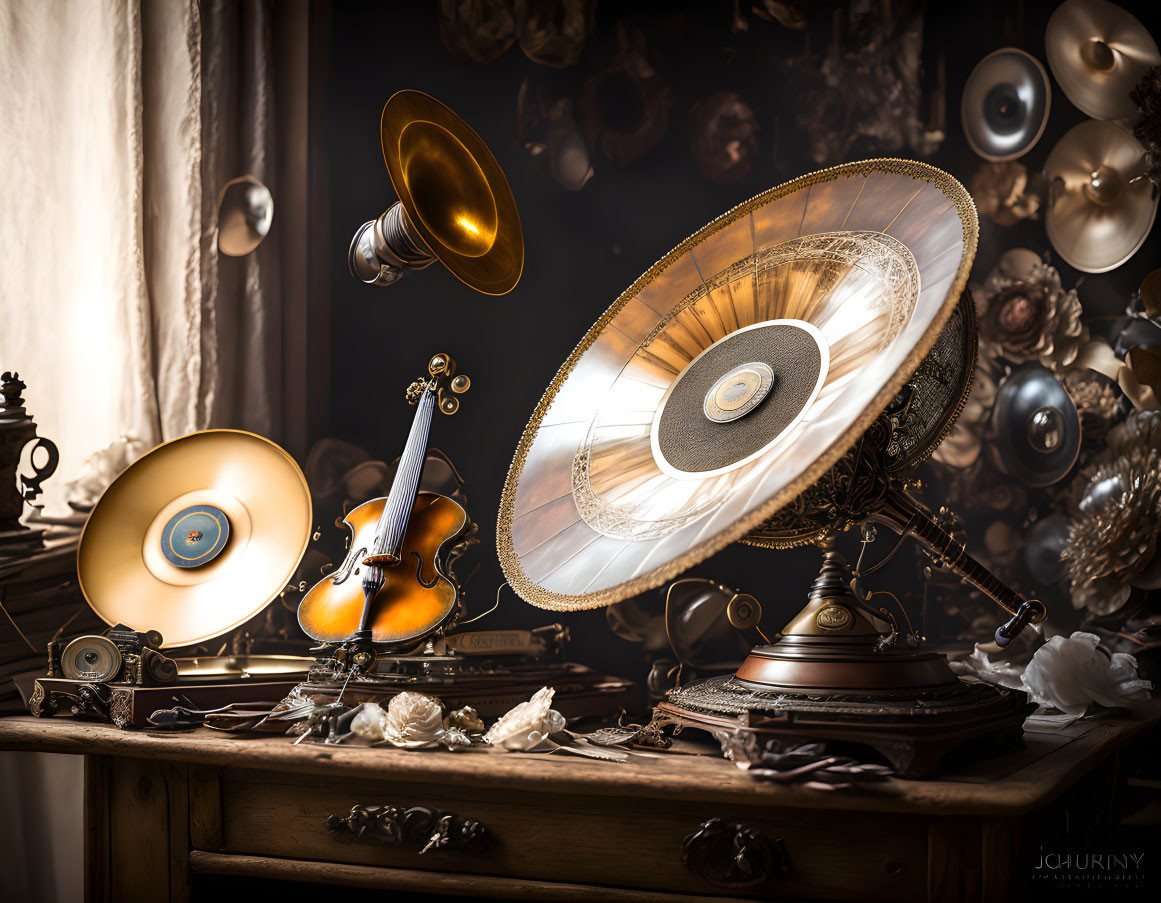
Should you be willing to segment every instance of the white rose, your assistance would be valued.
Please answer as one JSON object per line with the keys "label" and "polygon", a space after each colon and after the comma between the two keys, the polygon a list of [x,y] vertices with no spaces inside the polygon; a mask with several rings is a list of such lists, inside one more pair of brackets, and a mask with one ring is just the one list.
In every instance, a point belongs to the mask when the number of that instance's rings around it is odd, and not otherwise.
{"label": "white rose", "polygon": [[548,735],[563,730],[566,721],[560,713],[550,708],[554,693],[552,688],[545,687],[538,691],[529,701],[521,703],[500,718],[485,735],[484,739],[491,745],[514,751],[530,751],[547,744]]}
{"label": "white rose", "polygon": [[1089,704],[1094,702],[1107,707],[1131,708],[1131,704],[1148,698],[1153,684],[1138,677],[1136,658],[1120,652],[1109,656],[1098,650],[1099,637],[1078,630],[1069,637],[1055,636],[1038,650],[1023,673],[1022,684],[1033,700],[1073,715],[1082,715]]}
{"label": "white rose", "polygon": [[434,745],[442,738],[445,732],[439,700],[417,693],[401,692],[389,701],[383,732],[384,738],[397,747],[412,748]]}
{"label": "white rose", "polygon": [[387,714],[377,703],[369,702],[364,704],[351,721],[351,730],[359,736],[372,741],[384,740],[384,732],[386,724]]}

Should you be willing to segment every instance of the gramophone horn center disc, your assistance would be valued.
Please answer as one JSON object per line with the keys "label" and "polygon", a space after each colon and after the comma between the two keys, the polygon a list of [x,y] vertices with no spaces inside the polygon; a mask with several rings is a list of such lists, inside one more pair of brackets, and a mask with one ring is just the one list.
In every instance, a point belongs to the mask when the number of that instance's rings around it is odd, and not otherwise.
{"label": "gramophone horn center disc", "polygon": [[172,564],[181,568],[193,568],[209,563],[224,549],[229,537],[229,521],[224,511],[215,506],[202,504],[189,506],[179,511],[170,518],[163,531],[161,545],[162,555]]}
{"label": "gramophone horn center disc", "polygon": [[671,385],[654,418],[651,437],[654,459],[665,473],[677,479],[700,479],[738,468],[765,452],[802,419],[824,383],[829,365],[829,346],[818,328],[803,320],[783,319],[757,323],[726,335],[694,358]]}
{"label": "gramophone horn center disc", "polygon": [[760,404],[768,395],[774,384],[774,371],[764,362],[754,361],[733,368],[719,379],[706,395],[703,407],[706,417],[717,423],[731,422],[744,416]]}

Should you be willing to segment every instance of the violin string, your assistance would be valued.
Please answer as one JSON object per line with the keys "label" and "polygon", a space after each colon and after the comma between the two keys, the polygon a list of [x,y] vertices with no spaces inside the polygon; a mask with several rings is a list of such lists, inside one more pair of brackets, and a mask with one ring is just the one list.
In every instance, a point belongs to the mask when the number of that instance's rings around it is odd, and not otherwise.
{"label": "violin string", "polygon": [[383,555],[395,548],[406,529],[411,507],[407,502],[416,487],[424,465],[420,447],[426,448],[435,394],[428,387],[421,398],[411,434],[405,447],[401,463],[381,516],[379,536],[375,549],[376,554]]}

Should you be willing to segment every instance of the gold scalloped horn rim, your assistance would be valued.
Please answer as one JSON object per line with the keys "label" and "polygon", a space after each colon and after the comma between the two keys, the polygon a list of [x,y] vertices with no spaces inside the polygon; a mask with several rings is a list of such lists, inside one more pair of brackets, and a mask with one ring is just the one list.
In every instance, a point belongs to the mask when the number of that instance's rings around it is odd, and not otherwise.
{"label": "gold scalloped horn rim", "polygon": [[[839,165],[800,177],[770,189],[738,205],[700,229],[660,259],[619,296],[590,329],[558,371],[534,411],[516,449],[503,490],[497,522],[497,550],[504,576],[515,592],[532,605],[555,611],[574,611],[602,607],[659,586],[746,535],[823,476],[868,427],[906,383],[933,346],[967,284],[978,241],[978,219],[973,200],[962,184],[948,173],[922,162],[883,158]],[[964,252],[944,302],[918,343],[861,414],[802,474],[760,506],[676,558],[638,577],[593,593],[573,597],[549,591],[527,577],[515,552],[511,531],[516,492],[525,461],[541,424],[558,391],[583,355],[630,300],[685,253],[710,236],[757,209],[810,186],[842,178],[874,173],[903,175],[935,186],[953,203],[962,223]]]}

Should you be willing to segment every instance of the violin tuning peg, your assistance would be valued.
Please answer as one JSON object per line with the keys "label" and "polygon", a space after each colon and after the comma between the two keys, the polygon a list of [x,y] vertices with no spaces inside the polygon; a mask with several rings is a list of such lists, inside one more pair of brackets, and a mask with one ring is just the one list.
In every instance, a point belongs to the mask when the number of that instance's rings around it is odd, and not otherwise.
{"label": "violin tuning peg", "polygon": [[428,367],[429,372],[432,376],[449,375],[454,372],[455,366],[454,360],[447,355],[442,353],[435,355],[430,359]]}
{"label": "violin tuning peg", "polygon": [[441,398],[439,403],[439,407],[442,413],[449,415],[456,413],[459,408],[459,401],[454,397],[449,395]]}
{"label": "violin tuning peg", "polygon": [[457,394],[461,394],[465,392],[470,388],[471,384],[470,378],[464,374],[460,374],[453,378],[450,384],[451,391]]}

